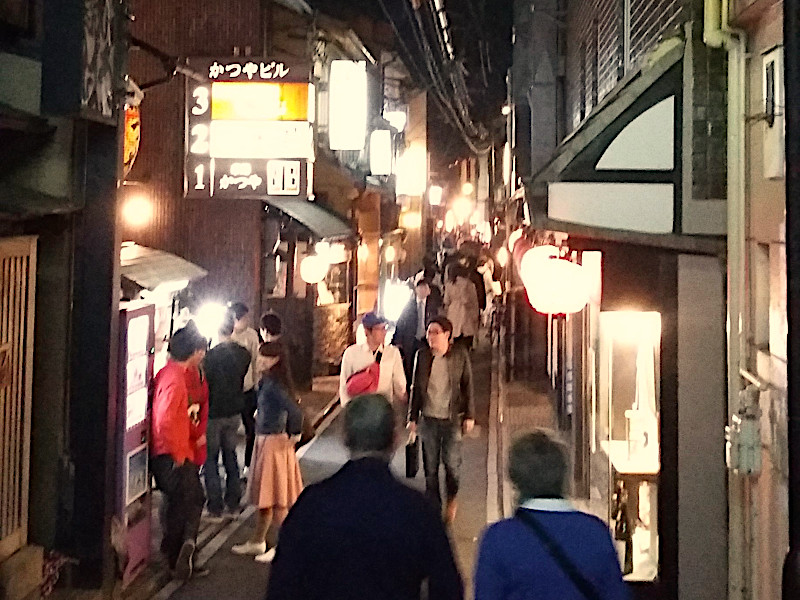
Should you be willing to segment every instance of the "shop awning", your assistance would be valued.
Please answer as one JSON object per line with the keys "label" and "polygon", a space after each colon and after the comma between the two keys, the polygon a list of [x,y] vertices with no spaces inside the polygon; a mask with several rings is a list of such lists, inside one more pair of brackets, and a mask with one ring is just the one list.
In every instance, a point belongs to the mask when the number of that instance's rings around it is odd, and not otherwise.
{"label": "shop awning", "polygon": [[120,257],[121,261],[121,276],[142,288],[153,291],[160,286],[176,291],[183,288],[191,281],[207,276],[207,271],[196,265],[174,254],[128,242],[122,245]]}
{"label": "shop awning", "polygon": [[[548,184],[553,182],[585,180],[595,174],[598,164],[616,139],[623,133],[624,129],[650,108],[680,91],[680,81],[666,81],[664,76],[680,62],[684,53],[684,43],[678,39],[671,39],[657,49],[647,65],[624,81],[596,107],[579,127],[563,140],[556,150],[552,159],[527,182],[528,192],[534,195],[546,193]],[[607,159],[613,168],[602,167],[603,171],[617,170],[660,171],[673,170],[674,164],[641,164],[651,157],[653,151],[638,154],[616,153]],[[644,139],[652,148],[655,131]],[[630,165],[621,164],[628,160]]]}
{"label": "shop awning", "polygon": [[321,239],[340,239],[354,237],[354,233],[348,224],[339,217],[314,202],[293,198],[272,198],[267,201],[268,205],[301,224],[309,230],[315,236]]}
{"label": "shop awning", "polygon": [[686,42],[677,38],[667,40],[655,49],[641,70],[632,74],[595,108],[583,123],[557,147],[552,159],[530,179],[525,181],[525,195],[535,227],[564,231],[571,234],[669,247],[695,248],[691,237],[724,235],[724,202],[683,198],[683,62]]}

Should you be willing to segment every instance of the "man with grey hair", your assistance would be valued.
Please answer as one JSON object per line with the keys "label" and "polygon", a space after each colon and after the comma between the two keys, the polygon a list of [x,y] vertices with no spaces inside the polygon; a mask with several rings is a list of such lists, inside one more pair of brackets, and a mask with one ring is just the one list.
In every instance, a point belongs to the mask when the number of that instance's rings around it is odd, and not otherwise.
{"label": "man with grey hair", "polygon": [[268,584],[267,599],[272,600],[337,598],[343,600],[419,600],[423,582],[427,581],[430,598],[440,600],[463,599],[463,587],[446,533],[439,517],[422,494],[400,483],[391,473],[389,463],[396,444],[394,414],[390,403],[382,395],[370,394],[355,397],[346,407],[344,413],[345,443],[350,453],[350,460],[333,476],[304,490],[290,511],[283,525]]}
{"label": "man with grey hair", "polygon": [[475,575],[475,600],[533,599],[586,600],[628,600],[629,592],[623,580],[617,556],[607,525],[597,517],[577,511],[564,497],[569,466],[565,447],[546,431],[538,430],[521,436],[512,444],[509,457],[509,476],[518,493],[519,506],[514,517],[495,523],[486,530],[480,545]]}

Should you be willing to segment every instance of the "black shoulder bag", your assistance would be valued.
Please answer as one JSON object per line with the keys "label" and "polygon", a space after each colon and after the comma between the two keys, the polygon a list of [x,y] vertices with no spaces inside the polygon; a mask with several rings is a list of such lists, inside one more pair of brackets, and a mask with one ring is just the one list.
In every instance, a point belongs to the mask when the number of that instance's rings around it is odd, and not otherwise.
{"label": "black shoulder bag", "polygon": [[592,583],[583,576],[575,565],[568,557],[563,550],[547,532],[543,526],[533,516],[523,509],[517,509],[515,516],[533,531],[562,570],[585,597],[588,600],[602,600],[602,598]]}

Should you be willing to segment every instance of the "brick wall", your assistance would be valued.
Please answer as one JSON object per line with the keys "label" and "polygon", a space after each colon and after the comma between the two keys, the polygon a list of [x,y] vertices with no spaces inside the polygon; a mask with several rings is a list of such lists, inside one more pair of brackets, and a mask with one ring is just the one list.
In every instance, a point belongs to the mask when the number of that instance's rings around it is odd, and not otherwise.
{"label": "brick wall", "polygon": [[727,63],[725,51],[707,47],[702,40],[702,2],[693,0],[694,19],[692,37],[693,57],[692,174],[692,199],[725,199],[727,195],[727,94]]}
{"label": "brick wall", "polygon": [[[217,200],[190,201],[183,199],[184,78],[178,74],[171,82],[148,89],[142,104],[142,136],[139,154],[128,179],[142,183],[141,189],[154,201],[154,211],[152,223],[138,230],[123,225],[123,238],[178,254],[208,270],[208,277],[195,286],[199,295],[227,300],[241,300],[257,310],[259,299],[261,224],[263,209],[259,200],[233,202]],[[224,2],[209,0],[132,0],[131,9],[136,18],[132,25],[132,34],[170,54],[178,56],[232,56],[236,47],[243,53],[260,54],[262,46],[258,0],[231,0]],[[164,71],[159,62],[139,49],[130,52],[130,70],[135,81],[140,84],[163,77]]]}

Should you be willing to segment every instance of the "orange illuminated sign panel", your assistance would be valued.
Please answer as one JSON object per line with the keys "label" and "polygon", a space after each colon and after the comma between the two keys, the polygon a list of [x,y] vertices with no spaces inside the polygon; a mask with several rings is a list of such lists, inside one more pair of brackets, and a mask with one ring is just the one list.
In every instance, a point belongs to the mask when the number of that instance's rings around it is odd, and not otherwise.
{"label": "orange illuminated sign panel", "polygon": [[286,121],[309,121],[309,83],[224,82],[214,82],[211,86],[211,120]]}

